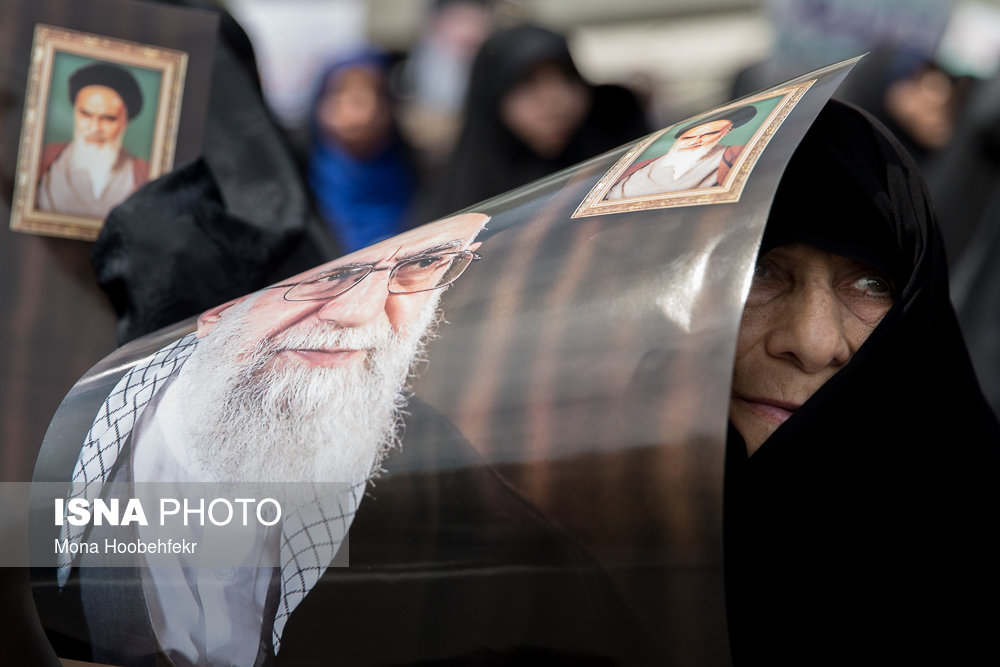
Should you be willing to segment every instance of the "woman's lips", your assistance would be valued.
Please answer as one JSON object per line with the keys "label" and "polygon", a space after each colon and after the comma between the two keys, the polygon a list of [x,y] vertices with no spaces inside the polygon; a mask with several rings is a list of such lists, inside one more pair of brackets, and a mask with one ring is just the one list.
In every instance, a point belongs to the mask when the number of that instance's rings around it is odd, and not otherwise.
{"label": "woman's lips", "polygon": [[737,398],[737,400],[743,401],[753,413],[767,420],[780,424],[787,420],[801,405],[788,402],[768,399],[754,398]]}

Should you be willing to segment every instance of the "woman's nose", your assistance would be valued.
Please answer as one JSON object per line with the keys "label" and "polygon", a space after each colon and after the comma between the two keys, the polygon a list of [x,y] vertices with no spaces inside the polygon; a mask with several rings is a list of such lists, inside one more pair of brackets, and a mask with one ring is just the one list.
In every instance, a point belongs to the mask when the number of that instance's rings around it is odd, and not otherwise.
{"label": "woman's nose", "polygon": [[827,286],[805,285],[798,288],[787,297],[781,314],[767,341],[768,352],[774,356],[789,358],[805,372],[814,373],[829,367],[839,368],[850,360],[851,350],[845,332],[844,313],[836,294]]}

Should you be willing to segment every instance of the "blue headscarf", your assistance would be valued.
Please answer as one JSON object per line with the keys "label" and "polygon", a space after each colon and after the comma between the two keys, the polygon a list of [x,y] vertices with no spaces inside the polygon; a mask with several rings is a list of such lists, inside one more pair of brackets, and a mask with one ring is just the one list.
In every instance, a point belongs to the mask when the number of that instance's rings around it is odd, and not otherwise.
{"label": "blue headscarf", "polygon": [[329,66],[320,78],[310,111],[310,142],[307,177],[319,210],[340,243],[343,251],[349,253],[406,230],[406,216],[415,191],[415,175],[402,140],[394,123],[390,129],[391,137],[377,154],[363,159],[353,156],[320,129],[317,114],[318,106],[324,94],[347,70],[361,67],[374,69],[384,73],[388,70],[388,58],[379,51],[367,49]]}

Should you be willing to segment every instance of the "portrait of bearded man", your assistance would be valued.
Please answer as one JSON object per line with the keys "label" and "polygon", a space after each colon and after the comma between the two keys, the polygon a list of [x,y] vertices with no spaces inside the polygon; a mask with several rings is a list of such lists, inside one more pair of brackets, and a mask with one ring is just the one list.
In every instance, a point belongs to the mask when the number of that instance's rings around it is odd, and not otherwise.
{"label": "portrait of bearded man", "polygon": [[686,125],[674,133],[675,140],[664,155],[632,164],[612,186],[604,199],[609,201],[713,187],[723,184],[728,173],[743,150],[744,145],[727,145],[722,142],[729,132],[751,120],[756,114],[754,106],[742,106],[713,114]]}
{"label": "portrait of bearded man", "polygon": [[[154,644],[176,664],[255,664],[263,640],[271,653],[279,650],[283,625],[327,567],[342,544],[367,487],[387,452],[397,445],[408,376],[437,320],[440,295],[477,257],[475,240],[489,217],[471,212],[439,221],[354,253],[285,282],[210,309],[198,318],[196,330],[135,365],[116,385],[98,413],[74,467],[72,496],[94,498],[117,482],[172,484],[183,493],[185,483],[337,482],[344,490],[298,516],[285,516],[282,526],[257,526],[250,545],[232,556],[240,565],[221,581],[212,570],[199,574],[197,557],[181,557],[176,564],[161,565],[151,560],[139,569],[147,618],[141,621],[156,641],[137,643],[110,639],[121,625],[121,605],[108,605],[99,568],[77,567],[84,611],[95,640],[95,660],[128,664]],[[138,539],[152,541],[172,534],[161,526],[138,526]],[[76,564],[68,552],[59,564],[58,583],[65,587]],[[78,544],[86,527],[63,524],[61,538]],[[183,536],[206,541],[210,531],[192,527]],[[302,526],[324,524],[322,539],[306,534]],[[268,596],[274,587],[280,588],[280,600]],[[280,559],[280,574],[268,565]],[[96,526],[87,539],[101,538]]]}
{"label": "portrait of bearded man", "polygon": [[51,143],[44,146],[40,162],[36,204],[39,211],[104,219],[113,207],[120,203],[149,179],[149,163],[124,149],[124,141],[130,123],[142,112],[144,104],[143,95],[135,76],[123,67],[109,63],[100,62],[78,68],[68,79],[68,99],[73,109],[73,136],[69,143]]}
{"label": "portrait of bearded man", "polygon": [[[42,622],[60,656],[107,664],[242,665],[316,664],[330,658],[343,665],[406,664],[448,658],[460,665],[501,656],[520,660],[527,649],[544,661],[599,654],[625,662],[660,651],[623,602],[614,582],[592,553],[520,494],[445,415],[415,395],[408,384],[441,320],[440,297],[477,259],[488,215],[467,212],[420,227],[201,314],[190,334],[167,334],[156,352],[124,367],[109,360],[78,385],[60,408],[36,469],[35,481],[72,480],[66,499],[127,503],[131,497],[152,508],[163,498],[193,498],[202,488],[235,483],[239,497],[259,497],[278,486],[319,490],[303,502],[284,504],[280,518],[243,527],[237,535],[212,525],[79,526],[63,520],[40,539],[50,550],[56,540],[55,567],[39,573],[35,601]],[[110,540],[146,543],[198,542],[203,553],[139,556],[124,564],[73,546]],[[219,548],[225,564],[204,561],[209,544]]]}

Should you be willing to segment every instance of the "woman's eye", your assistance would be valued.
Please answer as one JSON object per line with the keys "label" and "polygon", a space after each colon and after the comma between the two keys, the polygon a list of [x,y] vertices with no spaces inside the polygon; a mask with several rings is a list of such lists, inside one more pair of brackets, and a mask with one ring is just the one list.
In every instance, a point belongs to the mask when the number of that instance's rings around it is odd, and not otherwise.
{"label": "woman's eye", "polygon": [[753,278],[755,282],[763,282],[776,280],[779,276],[779,272],[772,260],[762,259],[755,264]]}
{"label": "woman's eye", "polygon": [[864,276],[857,279],[853,284],[854,288],[868,295],[883,298],[891,298],[893,295],[893,291],[889,281],[877,276]]}
{"label": "woman's eye", "polygon": [[760,305],[769,301],[784,291],[789,287],[788,276],[772,260],[762,259],[755,264],[751,283],[746,304],[750,306]]}

